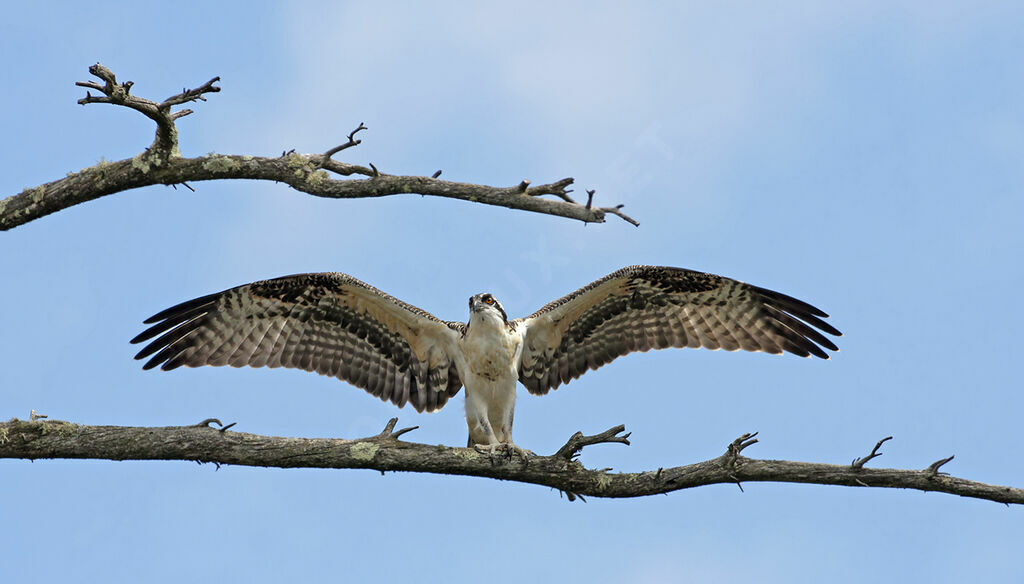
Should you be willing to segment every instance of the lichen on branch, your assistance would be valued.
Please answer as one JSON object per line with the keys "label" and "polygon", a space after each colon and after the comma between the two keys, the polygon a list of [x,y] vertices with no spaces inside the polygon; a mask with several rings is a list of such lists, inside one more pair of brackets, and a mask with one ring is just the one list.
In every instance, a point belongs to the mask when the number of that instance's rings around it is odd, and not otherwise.
{"label": "lichen on branch", "polygon": [[148,427],[90,426],[55,420],[11,421],[0,423],[0,458],[44,459],[181,460],[256,467],[366,469],[474,476],[529,483],[558,489],[573,500],[587,496],[617,498],[640,497],[714,484],[731,483],[775,482],[886,488],[903,488],[946,493],[1010,504],[1024,504],[1024,489],[986,484],[946,475],[937,470],[952,458],[941,459],[921,470],[867,468],[863,466],[756,459],[742,456],[743,450],[758,442],[751,433],[733,440],[722,455],[702,462],[641,472],[613,472],[609,469],[588,469],[576,459],[583,448],[605,443],[630,444],[621,425],[589,437],[577,432],[555,454],[524,456],[515,452],[486,454],[473,449],[414,443],[398,439],[415,428],[395,429],[397,418],[393,418],[378,435],[358,439],[273,437],[232,431],[213,418],[188,426]]}

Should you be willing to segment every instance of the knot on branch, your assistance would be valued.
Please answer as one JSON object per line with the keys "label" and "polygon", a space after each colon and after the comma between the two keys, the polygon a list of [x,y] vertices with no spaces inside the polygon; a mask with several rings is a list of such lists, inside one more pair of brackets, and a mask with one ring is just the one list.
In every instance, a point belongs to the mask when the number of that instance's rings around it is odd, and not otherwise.
{"label": "knot on branch", "polygon": [[[192,426],[193,427],[214,429],[219,432],[223,433],[237,424],[235,422],[225,425],[217,418],[208,418]],[[216,424],[220,428],[213,428],[210,424]]]}
{"label": "knot on branch", "polygon": [[735,468],[741,452],[746,448],[758,442],[756,438],[758,432],[752,433],[745,433],[731,442],[728,446],[726,452],[719,458],[719,462],[726,468],[731,470]]}
{"label": "knot on branch", "polygon": [[938,469],[954,459],[954,455],[935,461],[927,468],[924,471],[929,479],[933,479],[940,475],[945,475],[948,473],[940,473]]}
{"label": "knot on branch", "polygon": [[736,469],[738,460],[742,451],[746,448],[758,442],[756,438],[758,432],[753,433],[745,433],[730,443],[726,451],[718,460],[729,473],[729,477],[736,483],[742,493],[743,489],[740,479],[731,472]]}
{"label": "knot on branch", "polygon": [[105,97],[93,96],[88,90],[85,98],[78,100],[79,104],[84,105],[88,103],[109,103],[122,104],[127,101],[134,82],[130,81],[121,84],[117,82],[115,74],[111,70],[98,63],[89,67],[88,72],[104,82],[102,86],[93,82],[77,82],[76,85],[100,91]]}

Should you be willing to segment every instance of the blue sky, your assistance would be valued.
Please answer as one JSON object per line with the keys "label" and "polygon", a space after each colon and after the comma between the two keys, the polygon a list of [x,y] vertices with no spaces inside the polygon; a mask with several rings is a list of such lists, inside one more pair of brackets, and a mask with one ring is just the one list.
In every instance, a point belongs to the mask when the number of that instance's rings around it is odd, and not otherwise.
{"label": "blue sky", "polygon": [[[584,464],[631,472],[710,459],[742,432],[761,432],[750,456],[841,463],[866,454],[877,439],[894,434],[875,466],[918,468],[955,453],[946,471],[974,480],[1024,487],[1024,456],[1017,445],[1023,399],[1011,365],[1018,359],[1024,234],[1024,83],[1022,10],[1017,3],[695,4],[546,3],[486,6],[325,3],[178,3],[172,8],[98,2],[14,7],[0,25],[7,81],[0,110],[0,194],[6,196],[97,162],[131,157],[152,141],[153,124],[134,112],[102,105],[77,106],[89,65],[102,61],[144,97],[161,98],[219,75],[223,89],[179,122],[183,155],[326,151],[364,121],[364,143],[341,158],[387,171],[501,185],[576,177],[578,189],[596,188],[598,204],[624,203],[640,228],[615,220],[599,225],[417,196],[357,201],[318,200],[280,185],[251,182],[194,183],[197,192],[156,187],[106,197],[0,234],[0,416],[26,418],[31,409],[81,424],[178,425],[216,416],[255,434],[352,438],[377,433],[391,415],[419,428],[408,439],[461,446],[465,438],[461,396],[435,415],[396,409],[338,381],[294,371],[215,368],[143,373],[128,342],[148,316],[173,303],[257,279],[307,271],[344,271],[446,319],[464,320],[466,297],[489,290],[517,317],[626,264],[649,263],[708,270],[788,293],[822,307],[845,334],[832,361],[705,351],[669,351],[631,355],[542,398],[519,393],[516,442],[539,453],[552,453],[576,430],[593,433],[624,422],[634,445],[589,447]],[[0,461],[0,572],[11,580],[175,581],[200,575],[258,582],[297,579],[535,580],[772,582],[906,580],[1021,580],[1022,509],[931,493],[773,484],[723,485],[635,500],[569,503],[549,489],[482,479],[353,471],[248,469],[179,462]]]}

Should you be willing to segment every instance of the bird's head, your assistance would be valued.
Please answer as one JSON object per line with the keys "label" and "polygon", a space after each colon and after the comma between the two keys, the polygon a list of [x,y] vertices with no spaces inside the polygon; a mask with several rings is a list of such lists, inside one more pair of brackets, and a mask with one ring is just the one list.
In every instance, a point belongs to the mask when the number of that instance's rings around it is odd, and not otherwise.
{"label": "bird's head", "polygon": [[507,325],[508,322],[507,315],[500,302],[491,293],[480,293],[469,298],[470,319],[476,315],[483,316],[490,314],[494,315]]}

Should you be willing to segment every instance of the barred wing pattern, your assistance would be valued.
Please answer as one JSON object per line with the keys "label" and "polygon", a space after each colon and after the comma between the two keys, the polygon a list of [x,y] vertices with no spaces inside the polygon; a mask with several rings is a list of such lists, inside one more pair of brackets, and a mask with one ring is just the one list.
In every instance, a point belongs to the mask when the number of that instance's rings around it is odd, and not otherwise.
{"label": "barred wing pattern", "polygon": [[143,369],[159,366],[166,371],[183,366],[217,365],[296,368],[342,379],[398,406],[411,403],[418,412],[440,409],[463,386],[452,360],[464,324],[443,321],[341,272],[295,275],[256,282],[188,301],[160,312],[144,322],[153,325],[133,339],[132,344],[154,339],[136,355],[136,359],[151,357]]}
{"label": "barred wing pattern", "polygon": [[779,354],[785,352],[828,359],[825,349],[837,351],[836,345],[821,333],[840,336],[841,332],[822,320],[827,314],[811,305],[786,295],[720,276],[678,268],[651,266],[631,266],[617,271],[545,306],[521,322],[526,328],[518,379],[532,394],[542,394],[630,352],[677,347],[756,351]]}

